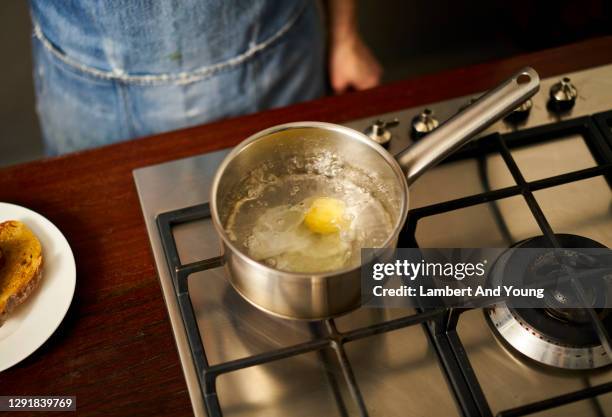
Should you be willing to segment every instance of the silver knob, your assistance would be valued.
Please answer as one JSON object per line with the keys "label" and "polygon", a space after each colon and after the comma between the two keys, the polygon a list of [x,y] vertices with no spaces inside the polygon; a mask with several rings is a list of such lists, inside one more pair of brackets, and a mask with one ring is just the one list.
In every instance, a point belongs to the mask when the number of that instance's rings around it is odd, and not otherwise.
{"label": "silver knob", "polygon": [[513,112],[522,113],[529,112],[531,109],[533,105],[533,103],[531,99],[528,99],[515,109]]}
{"label": "silver knob", "polygon": [[432,110],[426,108],[418,115],[413,118],[411,123],[412,129],[412,134],[414,139],[418,139],[437,128],[439,123]]}
{"label": "silver knob", "polygon": [[377,120],[364,131],[365,134],[373,140],[384,147],[388,146],[392,138],[392,134],[388,129],[399,124],[399,120],[396,118],[390,121]]}
{"label": "silver knob", "polygon": [[512,111],[505,119],[507,121],[511,123],[518,123],[524,121],[528,116],[533,106],[533,103],[531,99],[528,99],[519,106]]}
{"label": "silver knob", "polygon": [[570,78],[564,77],[561,81],[553,85],[550,89],[549,96],[550,94],[550,105],[554,111],[565,111],[571,109],[574,105],[578,94],[575,86],[571,82]]}

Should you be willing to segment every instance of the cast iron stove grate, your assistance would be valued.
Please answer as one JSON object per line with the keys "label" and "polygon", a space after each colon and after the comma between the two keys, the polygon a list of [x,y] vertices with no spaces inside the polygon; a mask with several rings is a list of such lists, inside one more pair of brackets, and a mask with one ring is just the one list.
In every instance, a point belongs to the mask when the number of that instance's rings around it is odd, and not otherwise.
{"label": "cast iron stove grate", "polygon": [[[339,331],[333,318],[311,324],[313,338],[309,341],[226,362],[210,365],[202,342],[188,291],[188,279],[192,274],[222,266],[220,257],[202,260],[186,264],[181,263],[172,231],[174,226],[208,218],[210,214],[208,203],[159,214],[157,223],[192,355],[207,412],[210,417],[223,416],[216,389],[216,380],[222,374],[295,356],[309,352],[321,352],[328,347],[334,352],[351,396],[361,416],[369,416],[365,402],[344,347],[347,343],[410,326],[421,325],[426,329],[461,413],[466,416],[492,416],[491,410],[457,332],[457,323],[465,309],[436,309],[417,312],[408,316],[347,331]],[[400,238],[399,247],[417,247],[416,230],[420,219],[484,203],[491,203],[507,197],[522,196],[543,234],[552,247],[560,247],[555,234],[533,194],[536,191],[599,176],[603,176],[612,188],[612,111],[502,135],[493,134],[470,144],[450,159],[479,158],[489,153],[499,152],[516,183],[515,185],[413,209],[409,213],[408,221]],[[581,134],[598,166],[527,182],[510,152],[511,148],[555,139],[568,134]],[[497,417],[511,417],[528,415],[612,392],[612,381],[499,412]],[[608,355],[612,356],[612,337],[595,312],[589,308],[592,325]],[[338,403],[339,415],[348,415],[336,382],[329,380],[330,386]]]}

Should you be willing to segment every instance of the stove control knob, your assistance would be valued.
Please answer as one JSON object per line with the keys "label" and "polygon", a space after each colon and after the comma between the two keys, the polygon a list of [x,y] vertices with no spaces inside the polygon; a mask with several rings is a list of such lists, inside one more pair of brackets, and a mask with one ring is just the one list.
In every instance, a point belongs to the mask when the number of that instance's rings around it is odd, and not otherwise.
{"label": "stove control knob", "polygon": [[438,127],[439,123],[432,110],[425,108],[419,115],[415,116],[412,120],[411,126],[412,132],[412,137],[417,140],[421,138]]}
{"label": "stove control knob", "polygon": [[577,96],[577,90],[568,77],[564,77],[561,81],[553,85],[550,89],[549,95],[550,95],[549,105],[550,109],[556,112],[562,112],[567,111],[574,106]]}
{"label": "stove control knob", "polygon": [[373,140],[384,147],[388,147],[389,144],[392,138],[392,134],[389,129],[399,124],[399,120],[396,118],[388,122],[378,119],[363,132]]}
{"label": "stove control knob", "polygon": [[528,99],[515,109],[507,116],[506,116],[505,120],[511,123],[518,123],[524,121],[528,117],[532,107],[533,107],[533,103],[531,99]]}

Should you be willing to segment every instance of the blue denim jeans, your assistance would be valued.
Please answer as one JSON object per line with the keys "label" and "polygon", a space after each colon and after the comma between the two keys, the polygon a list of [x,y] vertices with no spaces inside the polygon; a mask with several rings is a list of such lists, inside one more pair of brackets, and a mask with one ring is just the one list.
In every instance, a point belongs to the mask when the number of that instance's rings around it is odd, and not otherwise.
{"label": "blue denim jeans", "polygon": [[30,0],[34,27],[33,48],[37,107],[47,153],[56,155],[184,127],[315,98],[325,94],[325,40],[317,3],[310,0],[268,0],[246,1],[184,0],[180,2],[132,0],[128,1],[92,0],[49,2],[45,0]]}

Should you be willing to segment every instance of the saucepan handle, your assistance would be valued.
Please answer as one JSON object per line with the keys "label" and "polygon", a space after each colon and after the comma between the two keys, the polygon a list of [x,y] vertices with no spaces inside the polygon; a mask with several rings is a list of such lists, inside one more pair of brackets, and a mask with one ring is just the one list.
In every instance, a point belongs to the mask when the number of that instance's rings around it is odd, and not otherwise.
{"label": "saucepan handle", "polygon": [[473,103],[446,121],[420,141],[401,152],[396,157],[406,175],[409,184],[413,182],[428,169],[434,166],[482,131],[511,112],[517,107],[536,93],[539,89],[539,76],[534,69],[528,67],[523,69],[495,88],[486,93]]}

